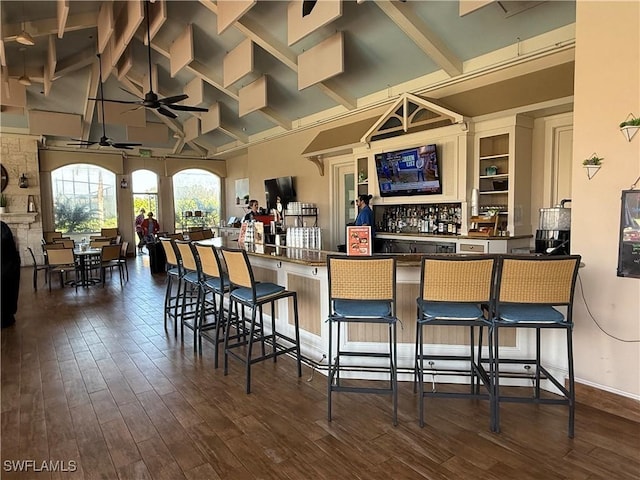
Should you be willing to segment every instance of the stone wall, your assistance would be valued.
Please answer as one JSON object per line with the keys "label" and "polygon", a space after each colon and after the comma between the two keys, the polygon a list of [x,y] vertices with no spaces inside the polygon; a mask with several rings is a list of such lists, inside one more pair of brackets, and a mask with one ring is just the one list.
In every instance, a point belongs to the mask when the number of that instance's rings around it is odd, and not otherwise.
{"label": "stone wall", "polygon": [[[22,266],[29,266],[33,263],[26,247],[31,247],[38,263],[43,263],[41,240],[43,236],[42,220],[39,213],[41,204],[41,194],[39,177],[38,144],[39,136],[25,135],[1,133],[0,138],[0,144],[1,162],[7,171],[9,179],[6,189],[2,192],[6,195],[8,202],[6,213],[0,215],[0,219],[9,225],[18,244],[22,262]],[[20,188],[18,184],[21,174],[26,174],[29,188]],[[33,196],[36,212],[28,214],[28,202],[29,195]]]}

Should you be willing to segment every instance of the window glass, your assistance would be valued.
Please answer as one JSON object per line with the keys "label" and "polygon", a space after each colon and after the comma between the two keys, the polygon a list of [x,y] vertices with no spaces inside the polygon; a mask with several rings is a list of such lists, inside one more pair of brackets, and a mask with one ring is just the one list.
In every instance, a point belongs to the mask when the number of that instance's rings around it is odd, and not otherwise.
{"label": "window glass", "polygon": [[54,221],[55,229],[77,240],[92,234],[99,234],[102,228],[118,227],[116,192],[116,175],[108,170],[98,166],[85,164],[74,164],[65,166],[52,171],[52,192],[54,211]]}
{"label": "window glass", "polygon": [[220,224],[220,178],[216,175],[201,169],[186,169],[173,176],[175,216],[176,222],[175,227],[177,231],[184,231],[192,227],[209,227]]}
{"label": "window glass", "polygon": [[132,173],[132,183],[133,209],[136,216],[142,207],[147,212],[153,212],[155,217],[158,218],[158,176],[154,172],[147,170],[139,170]]}

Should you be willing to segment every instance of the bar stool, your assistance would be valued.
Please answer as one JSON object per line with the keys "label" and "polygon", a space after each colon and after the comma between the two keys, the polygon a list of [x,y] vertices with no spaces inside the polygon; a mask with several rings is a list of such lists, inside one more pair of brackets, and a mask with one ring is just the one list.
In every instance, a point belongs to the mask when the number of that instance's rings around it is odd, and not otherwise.
{"label": "bar stool", "polygon": [[[198,340],[200,353],[202,353],[202,337],[212,343],[214,348],[214,368],[218,367],[218,345],[224,342],[224,333],[227,322],[224,315],[224,295],[230,291],[230,285],[228,277],[224,272],[221,261],[216,248],[210,245],[195,243],[194,247],[199,258],[200,272],[200,280],[199,284],[201,291],[200,300],[201,298],[200,314],[198,324],[199,335]],[[214,314],[214,322],[207,322],[206,318],[209,311]],[[206,300],[207,294],[211,294],[212,298],[210,302]],[[208,305],[212,306],[210,311]],[[219,304],[216,302],[219,297]],[[209,333],[213,329],[213,334]]]}
{"label": "bar stool", "polygon": [[[246,377],[246,394],[250,393],[251,385],[251,366],[255,363],[273,358],[274,363],[281,354],[295,353],[297,365],[297,376],[301,377],[302,373],[301,366],[300,343],[297,297],[297,292],[287,290],[282,286],[268,282],[256,282],[254,276],[247,253],[243,250],[236,249],[220,248],[226,264],[230,283],[230,318],[236,318],[236,335],[231,337],[229,325],[225,331],[224,348],[224,374],[228,374],[228,355],[231,355],[245,363]],[[294,326],[293,337],[277,330],[275,319],[275,301],[287,298],[293,298]],[[271,305],[271,332],[265,331],[263,321],[263,307],[266,303]],[[246,332],[244,314],[238,314],[238,305],[251,309],[251,318]],[[253,348],[255,342],[261,342],[262,350],[260,355],[254,356]],[[236,349],[245,347],[245,354],[237,353]],[[265,342],[269,345],[271,351],[265,351]],[[228,341],[234,339],[234,344]],[[259,310],[259,319],[256,311]]]}
{"label": "bar stool", "polygon": [[[361,257],[327,256],[327,262],[329,289],[329,313],[328,396],[328,421],[332,421],[332,392],[387,394],[392,395],[393,411],[393,424],[397,426],[397,358],[396,325],[398,320],[396,316],[396,267],[395,258],[379,256],[373,257]],[[354,339],[341,340],[341,324],[349,325],[353,323],[384,325],[388,326],[388,352],[347,350],[347,342]],[[341,370],[360,371],[365,370],[370,371],[376,369],[389,375],[389,384],[385,387],[346,385],[340,375]],[[383,359],[388,359],[388,366],[382,367],[361,366],[353,364],[345,359],[353,357]],[[335,323],[336,329],[336,354],[334,358],[333,350],[334,339],[332,331]],[[343,356],[346,364],[341,364]]]}
{"label": "bar stool", "polygon": [[[159,239],[165,253],[167,270],[167,284],[164,301],[164,325],[167,330],[167,321],[173,319],[174,323],[174,337],[177,337],[178,311],[179,302],[178,301],[182,283],[182,268],[178,253],[172,238],[162,237]],[[177,289],[175,295],[173,292],[173,283],[177,281]]]}
{"label": "bar stool", "polygon": [[[482,306],[486,305],[490,312],[493,299],[494,283],[497,266],[497,258],[490,255],[448,256],[437,255],[428,255],[421,258],[420,295],[417,299],[416,348],[414,386],[415,392],[416,378],[419,392],[419,425],[424,427],[424,397],[444,397],[455,398],[468,397],[489,399],[490,411],[490,427],[494,431],[493,406],[493,391],[491,375],[486,372],[481,361],[482,338],[483,328],[491,328],[490,318],[485,318]],[[468,353],[453,355],[425,353],[424,344],[437,343],[427,341],[425,333],[429,326],[468,327],[469,339]],[[470,377],[470,392],[437,391],[435,381],[436,373],[447,375],[465,375]],[[424,376],[429,374],[433,376],[433,387],[429,390],[424,389]],[[451,361],[469,366],[465,368],[458,366],[445,369],[441,365],[451,365]],[[477,359],[475,349],[475,332],[478,328],[479,333]],[[488,352],[492,355],[491,334],[490,330]],[[487,393],[480,393],[479,388],[481,382],[486,389]],[[425,368],[425,362],[429,368]]]}
{"label": "bar stool", "polygon": [[[496,430],[500,429],[500,402],[508,402],[569,405],[568,438],[574,438],[575,407],[574,366],[573,359],[572,336],[573,323],[572,318],[574,291],[581,255],[524,257],[504,255],[501,258],[497,280],[497,293],[493,318],[495,378],[494,410]],[[541,333],[543,329],[563,330],[566,335],[568,374],[568,388],[564,384],[564,379],[555,378],[541,363]],[[536,342],[534,358],[507,358],[500,355],[499,332],[504,328],[535,328]],[[501,364],[514,365],[535,366],[535,371],[527,376],[533,383],[533,395],[512,395],[500,392],[500,376],[523,376],[517,372],[500,371]],[[560,391],[560,398],[542,397],[541,392],[541,380],[547,380]],[[557,307],[566,308],[566,314],[562,313]]]}
{"label": "bar stool", "polygon": [[185,241],[175,240],[174,244],[180,256],[182,269],[182,275],[181,279],[182,289],[178,291],[178,300],[180,307],[179,318],[180,316],[181,337],[184,338],[184,328],[185,326],[193,331],[194,353],[198,351],[198,322],[200,302],[200,278],[198,262],[191,245],[190,241]]}

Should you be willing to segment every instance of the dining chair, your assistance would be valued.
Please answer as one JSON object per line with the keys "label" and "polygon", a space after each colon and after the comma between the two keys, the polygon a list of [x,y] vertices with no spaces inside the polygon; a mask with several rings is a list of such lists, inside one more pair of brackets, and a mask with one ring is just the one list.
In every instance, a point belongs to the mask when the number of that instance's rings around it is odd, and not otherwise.
{"label": "dining chair", "polygon": [[[327,392],[328,402],[327,419],[332,422],[332,392],[344,392],[370,394],[385,394],[392,396],[392,423],[397,426],[397,336],[396,327],[398,319],[396,315],[396,261],[394,257],[385,256],[367,257],[350,257],[329,255],[327,261],[329,314],[328,319],[329,326]],[[368,324],[372,327],[386,327],[388,346],[387,351],[382,351],[376,346],[367,350],[349,348],[349,342],[366,342],[366,340],[352,337],[353,329],[348,328],[357,325],[364,326]],[[378,371],[388,376],[388,384],[379,386],[360,385],[341,377],[342,370],[359,371],[371,370],[370,365],[365,364],[373,359],[387,359],[389,365],[378,367]]]}
{"label": "dining chair", "polygon": [[127,260],[128,251],[128,247],[129,241],[125,241],[120,244],[120,255],[118,260],[122,265],[124,269],[126,277],[126,280],[129,281],[128,265]]}
{"label": "dining chair", "polygon": [[[496,431],[500,431],[500,404],[506,402],[567,405],[569,409],[568,428],[568,437],[573,439],[575,427],[575,383],[572,335],[573,325],[573,303],[576,280],[581,259],[581,255],[553,256],[529,256],[503,255],[500,259],[499,272],[497,276],[495,305],[492,320],[494,353],[493,357],[495,378],[494,409]],[[503,353],[505,349],[499,345],[499,333],[506,328],[535,329],[535,353],[511,359]],[[557,358],[561,356],[559,339],[548,334],[553,330],[565,332],[566,352],[567,369],[555,366],[555,371],[548,361],[542,365],[542,330],[546,331],[545,340],[551,345]],[[522,392],[522,387],[509,387],[500,384],[503,377],[525,378],[527,384],[531,381],[533,392],[526,386],[526,394]],[[555,394],[543,394],[542,384],[555,389]]]}
{"label": "dining chair", "polygon": [[[224,375],[228,375],[228,357],[232,356],[245,364],[245,385],[247,394],[251,393],[251,368],[253,364],[271,359],[276,362],[278,355],[295,354],[298,378],[302,376],[297,292],[288,290],[283,286],[270,282],[257,282],[247,253],[245,250],[224,248],[220,249],[227,268],[230,286],[229,302],[230,318],[235,320],[236,335],[230,336],[230,324],[226,328],[224,337]],[[276,325],[276,301],[292,298],[293,325]],[[263,314],[263,305],[270,305],[271,319],[269,331],[265,329]],[[238,312],[240,306],[251,310],[251,318],[247,320],[248,327],[245,323],[244,315]],[[260,353],[256,354],[253,347],[257,343],[261,346]]]}
{"label": "dining chair", "polygon": [[71,239],[56,238],[55,240],[54,238],[54,243],[58,243],[63,245],[64,248],[71,248],[71,249],[75,248],[75,241]]}
{"label": "dining chair", "polygon": [[78,269],[73,250],[72,248],[47,248],[47,263],[48,261],[47,277],[49,286],[49,290],[51,293],[51,276],[55,273],[59,274],[61,289],[65,283],[64,279],[68,274],[69,272],[73,272],[75,276],[75,279],[73,283],[77,293],[77,288],[78,284],[77,280],[78,274]]}
{"label": "dining chair", "polygon": [[104,245],[101,247],[100,266],[102,287],[104,287],[106,282],[106,270],[109,269],[111,273],[111,278],[114,267],[118,269],[120,284],[121,288],[123,285],[124,272],[122,264],[120,261],[120,252],[121,248],[120,245],[113,245]]}
{"label": "dining chair", "polygon": [[[493,412],[493,388],[491,372],[487,372],[482,363],[482,341],[484,328],[488,329],[488,353],[492,354],[491,320],[485,316],[485,311],[492,311],[491,304],[493,300],[494,284],[498,261],[494,255],[425,255],[421,259],[419,295],[417,299],[417,310],[414,391],[417,383],[419,398],[419,425],[424,427],[424,398],[429,397],[462,398],[481,398],[489,400],[490,428],[495,431]],[[431,352],[432,345],[438,343],[435,339],[429,339],[427,333],[442,326],[460,329],[468,329],[468,340],[464,342],[464,333],[459,337],[463,346],[457,347],[458,351],[439,353]],[[442,383],[436,383],[437,377],[451,379],[464,377],[469,379],[469,391],[465,392]],[[425,376],[430,376],[429,388],[425,388]],[[476,352],[476,329],[478,333],[478,344]],[[479,385],[484,385],[484,390],[480,393]]]}
{"label": "dining chair", "polygon": [[[49,267],[46,263],[42,264],[38,264],[35,257],[34,253],[31,247],[26,247],[29,253],[32,260],[33,274],[33,285],[34,291],[37,291],[37,284],[38,274],[41,270],[45,272],[45,282],[47,282],[47,275],[46,273]],[[44,258],[46,259],[46,255]]]}

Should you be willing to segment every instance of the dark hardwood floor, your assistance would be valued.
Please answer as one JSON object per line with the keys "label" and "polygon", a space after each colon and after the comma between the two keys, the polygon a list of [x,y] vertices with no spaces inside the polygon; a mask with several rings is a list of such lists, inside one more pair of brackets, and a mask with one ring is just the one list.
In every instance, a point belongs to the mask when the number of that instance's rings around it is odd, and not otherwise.
{"label": "dark hardwood floor", "polygon": [[[295,363],[288,357],[254,366],[251,395],[244,394],[244,367],[231,358],[229,375],[213,368],[212,347],[205,342],[205,354],[195,357],[189,334],[183,342],[165,333],[162,317],[164,275],[150,275],[146,255],[129,261],[130,281],[121,289],[116,278],[103,287],[61,289],[55,281],[52,294],[44,286],[41,276],[37,293],[31,289],[31,269],[23,268],[17,324],[1,332],[1,478],[210,479],[482,479],[640,479],[640,424],[578,404],[575,439],[566,437],[566,407],[507,404],[502,406],[502,433],[489,432],[488,405],[484,401],[427,399],[426,428],[418,427],[417,400],[409,383],[400,384],[399,426],[392,427],[389,396],[335,394],[333,422],[326,421],[326,377],[305,367],[301,380],[295,376]],[[20,460],[33,460],[27,472],[16,472]]]}

